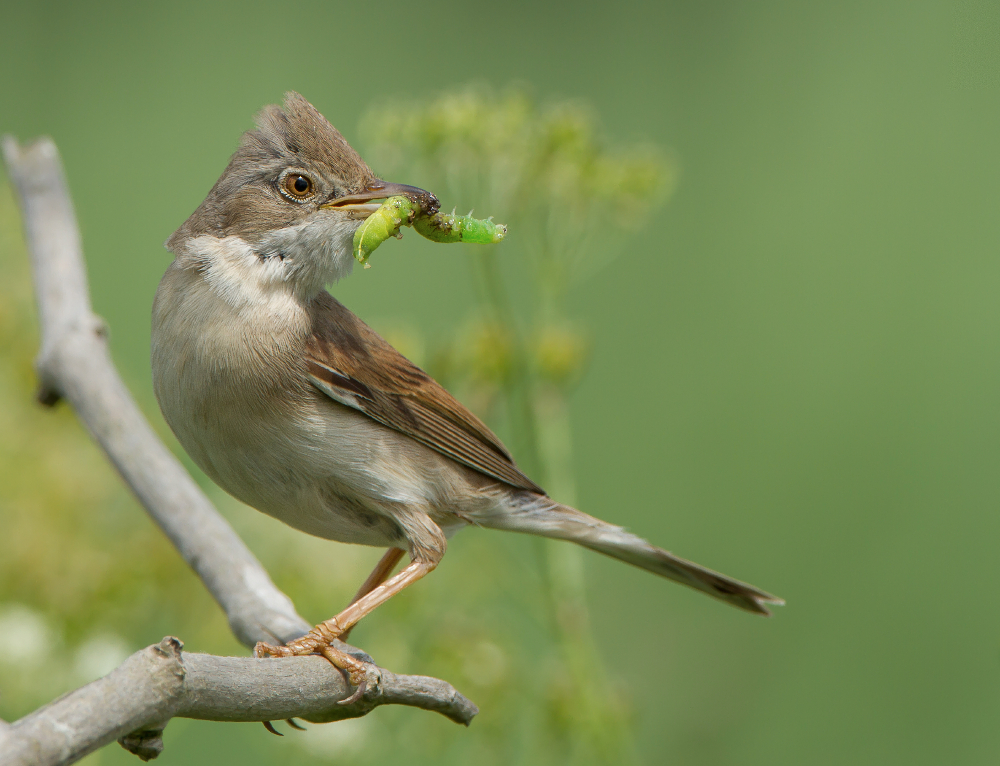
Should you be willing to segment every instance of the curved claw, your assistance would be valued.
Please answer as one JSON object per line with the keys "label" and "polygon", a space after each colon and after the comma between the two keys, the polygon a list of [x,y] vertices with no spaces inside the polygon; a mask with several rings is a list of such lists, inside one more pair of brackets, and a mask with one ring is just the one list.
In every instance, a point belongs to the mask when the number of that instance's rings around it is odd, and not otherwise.
{"label": "curved claw", "polygon": [[337,704],[343,706],[349,705],[354,703],[361,699],[365,692],[367,687],[367,679],[362,678],[355,691],[351,696],[345,699],[338,701]]}
{"label": "curved claw", "polygon": [[283,736],[283,734],[277,731],[274,727],[271,721],[263,721],[262,723],[267,730],[273,734],[277,736]]}
{"label": "curved claw", "polygon": [[297,723],[294,718],[286,719],[286,723],[291,727],[297,730],[302,731],[306,731],[306,728]]}

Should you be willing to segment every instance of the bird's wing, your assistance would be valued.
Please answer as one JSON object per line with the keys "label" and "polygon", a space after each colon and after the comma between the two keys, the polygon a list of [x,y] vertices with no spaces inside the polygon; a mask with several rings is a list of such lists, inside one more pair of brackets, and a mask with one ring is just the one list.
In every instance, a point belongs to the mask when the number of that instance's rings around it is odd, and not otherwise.
{"label": "bird's wing", "polygon": [[544,494],[543,490],[521,472],[500,440],[475,416],[433,379],[400,354],[380,336],[327,293],[323,291],[312,304],[312,332],[306,351],[308,372],[314,385],[333,400],[340,402],[462,464],[514,487]]}

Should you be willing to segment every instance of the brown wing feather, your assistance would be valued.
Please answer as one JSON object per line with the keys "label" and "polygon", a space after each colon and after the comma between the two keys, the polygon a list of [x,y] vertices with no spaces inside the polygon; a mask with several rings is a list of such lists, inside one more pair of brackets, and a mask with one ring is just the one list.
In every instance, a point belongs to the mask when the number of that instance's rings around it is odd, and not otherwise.
{"label": "brown wing feather", "polygon": [[327,293],[323,292],[312,303],[312,335],[306,349],[309,373],[318,388],[333,398],[465,465],[511,486],[544,494],[543,490],[521,472],[500,440],[475,416],[433,379],[400,354],[381,337]]}

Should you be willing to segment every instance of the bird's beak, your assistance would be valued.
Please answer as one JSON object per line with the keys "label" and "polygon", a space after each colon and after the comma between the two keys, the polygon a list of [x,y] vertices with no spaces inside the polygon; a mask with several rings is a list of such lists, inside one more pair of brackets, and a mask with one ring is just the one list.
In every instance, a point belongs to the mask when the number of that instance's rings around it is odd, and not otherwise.
{"label": "bird's beak", "polygon": [[412,186],[386,182],[379,179],[374,179],[360,192],[331,199],[320,206],[324,208],[339,208],[357,215],[365,219],[380,207],[373,201],[395,196],[403,196],[419,204],[424,214],[433,214],[439,209],[440,204],[436,196],[425,190]]}

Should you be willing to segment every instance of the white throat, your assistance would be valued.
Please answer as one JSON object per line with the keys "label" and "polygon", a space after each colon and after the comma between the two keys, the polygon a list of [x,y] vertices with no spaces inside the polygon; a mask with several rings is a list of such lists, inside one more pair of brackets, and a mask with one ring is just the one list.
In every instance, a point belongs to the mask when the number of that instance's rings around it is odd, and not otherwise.
{"label": "white throat", "polygon": [[336,282],[352,273],[354,264],[353,251],[353,235],[362,221],[341,217],[313,216],[298,224],[273,231],[263,237],[259,246],[260,253],[264,260],[279,260],[298,290],[305,291],[311,298],[327,284]]}
{"label": "white throat", "polygon": [[256,248],[236,234],[221,238],[208,235],[199,236],[187,241],[177,255],[181,265],[194,267],[201,271],[210,288],[235,308],[262,306],[272,301],[291,298],[304,303],[314,296],[328,284],[336,282],[352,273],[354,262],[352,251],[353,236],[359,221],[339,219],[311,219],[295,225],[273,231],[264,236]]}

